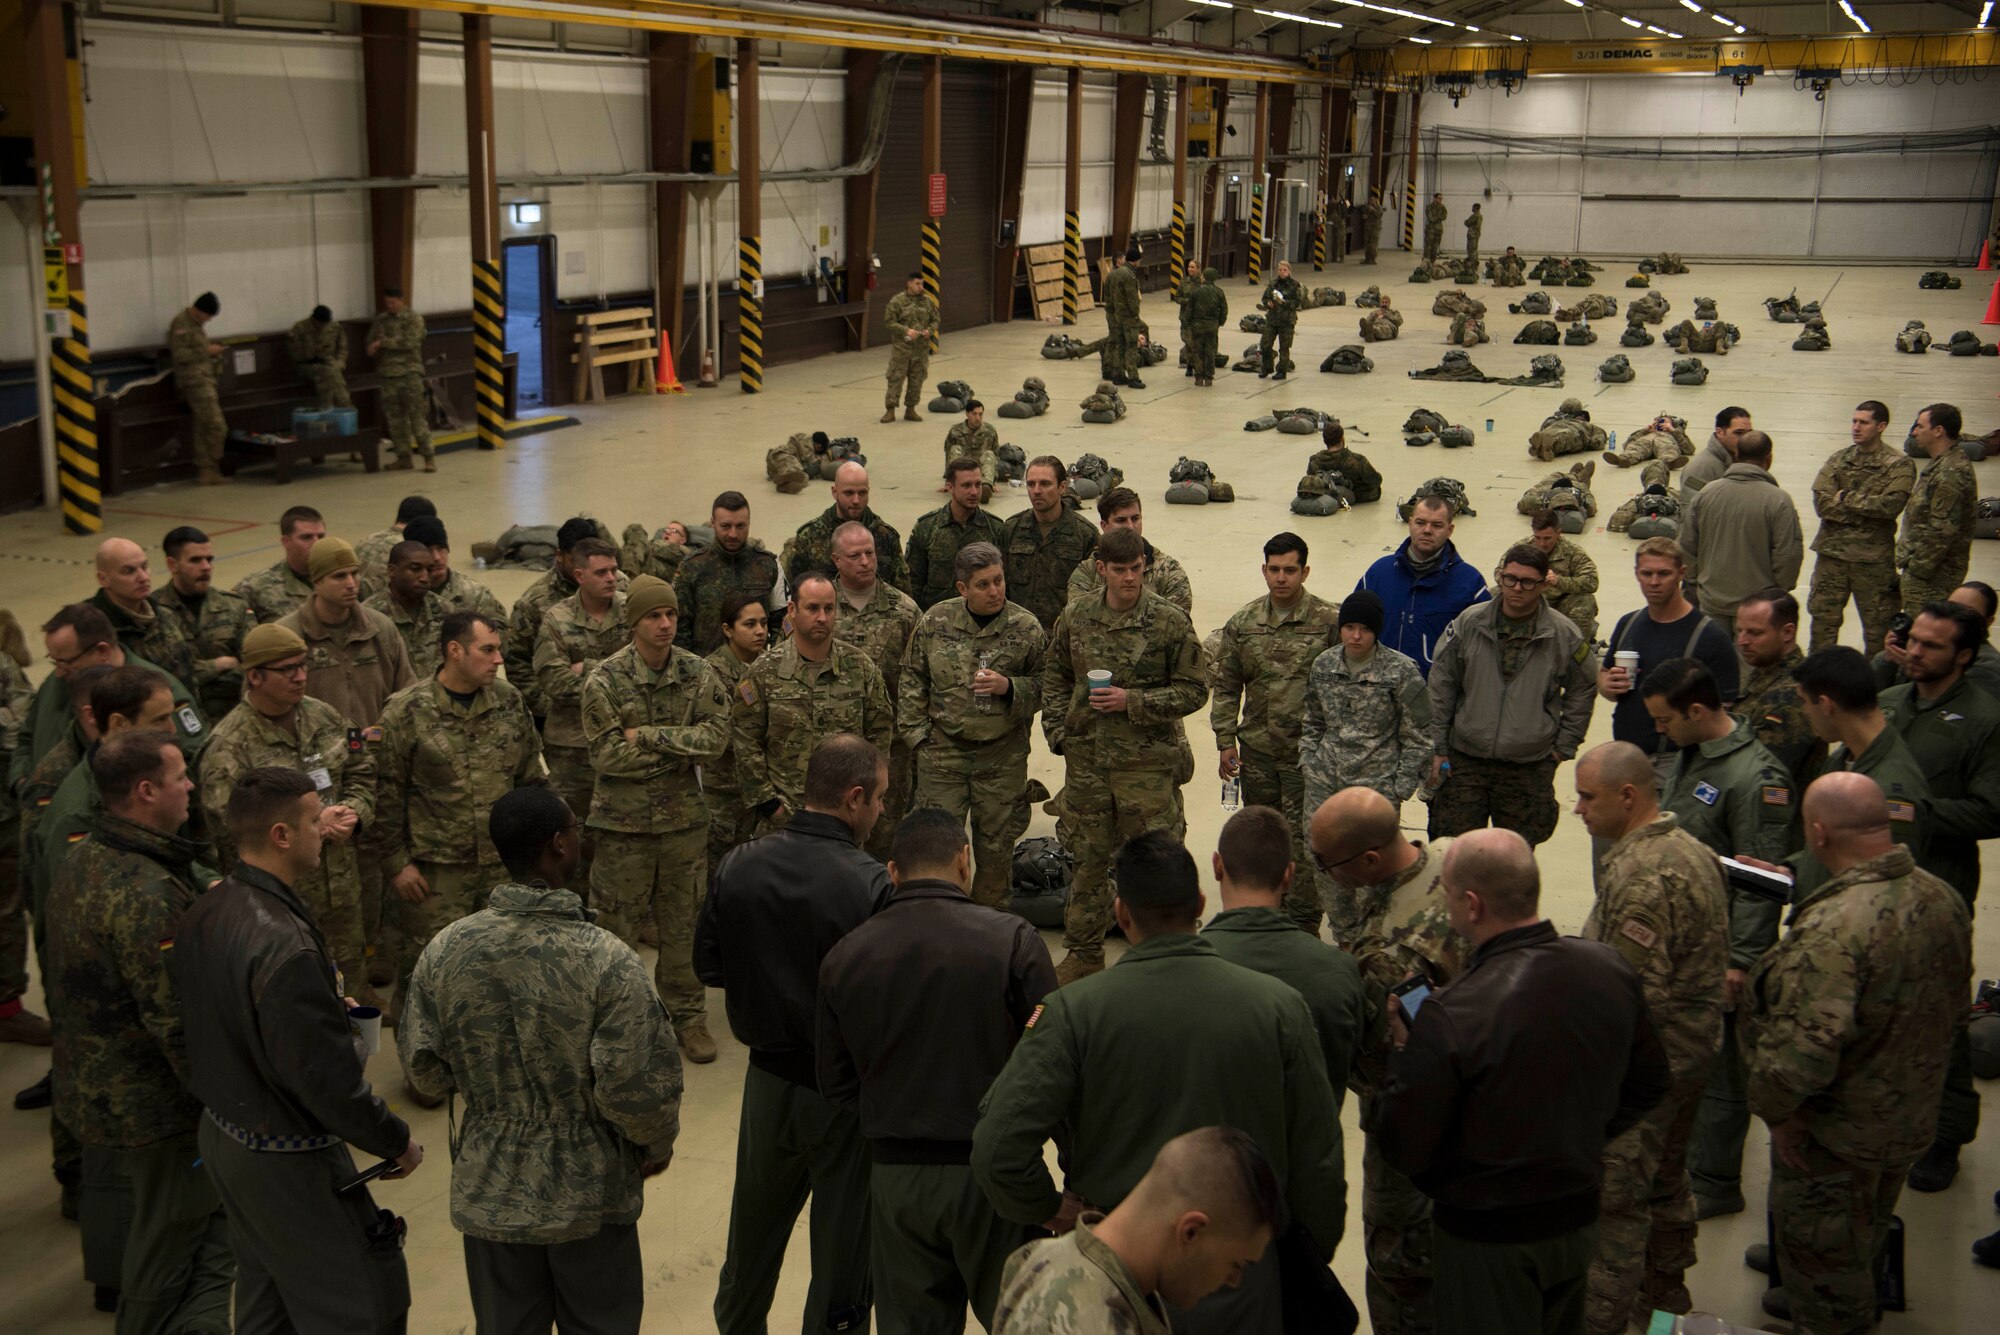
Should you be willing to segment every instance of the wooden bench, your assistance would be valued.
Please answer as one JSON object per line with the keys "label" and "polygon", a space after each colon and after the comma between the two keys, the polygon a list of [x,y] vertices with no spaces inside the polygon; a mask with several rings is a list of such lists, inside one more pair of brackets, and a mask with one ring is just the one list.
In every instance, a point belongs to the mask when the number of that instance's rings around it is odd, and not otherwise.
{"label": "wooden bench", "polygon": [[602,402],[607,398],[602,368],[623,363],[627,365],[626,392],[631,395],[652,392],[654,369],[659,353],[651,308],[631,307],[588,313],[577,318],[578,330],[572,336],[577,350],[569,358],[576,369],[573,393],[575,402]]}
{"label": "wooden bench", "polygon": [[302,462],[323,463],[328,455],[360,454],[365,472],[373,474],[380,470],[380,429],[373,426],[362,426],[353,436],[330,436],[285,440],[255,440],[242,438],[234,432],[226,439],[222,466],[224,473],[233,476],[248,463],[260,463],[269,459],[274,465],[274,484],[283,486],[292,482],[295,466]]}

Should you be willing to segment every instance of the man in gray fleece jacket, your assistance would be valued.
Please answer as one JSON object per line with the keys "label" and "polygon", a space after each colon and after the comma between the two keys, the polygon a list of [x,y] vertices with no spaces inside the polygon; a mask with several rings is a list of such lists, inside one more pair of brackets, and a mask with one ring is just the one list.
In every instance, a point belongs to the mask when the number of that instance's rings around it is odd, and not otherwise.
{"label": "man in gray fleece jacket", "polygon": [[1686,554],[1701,610],[1734,634],[1734,615],[1738,605],[1760,590],[1775,588],[1790,592],[1797,583],[1805,552],[1797,506],[1771,473],[1773,446],[1769,436],[1752,430],[1738,439],[1736,463],[1698,493],[1683,515],[1678,540]]}

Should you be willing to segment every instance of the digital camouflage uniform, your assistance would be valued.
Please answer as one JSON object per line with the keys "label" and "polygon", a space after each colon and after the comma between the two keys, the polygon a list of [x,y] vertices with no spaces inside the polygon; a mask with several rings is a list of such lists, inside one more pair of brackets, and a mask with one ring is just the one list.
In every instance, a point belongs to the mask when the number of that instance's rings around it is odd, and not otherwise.
{"label": "digital camouflage uniform", "polygon": [[1106,312],[1108,342],[1104,354],[1107,377],[1117,383],[1138,378],[1137,341],[1140,334],[1141,295],[1137,270],[1127,263],[1119,263],[1104,277],[1100,301]]}
{"label": "digital camouflage uniform", "polygon": [[181,637],[189,644],[194,655],[193,680],[185,683],[194,689],[202,709],[210,718],[220,718],[234,708],[242,695],[243,677],[240,668],[219,669],[210,665],[219,658],[238,658],[243,637],[258,623],[250,604],[237,593],[213,587],[196,602],[168,583],[153,592],[151,599],[160,618],[174,622]]}
{"label": "digital camouflage uniform", "polygon": [[[1303,785],[1303,814],[1307,822],[1328,797],[1350,786],[1372,787],[1399,808],[1425,780],[1432,760],[1429,695],[1416,663],[1400,652],[1378,644],[1366,660],[1358,664],[1348,661],[1344,647],[1337,640],[1314,660],[1308,675],[1298,749]],[[1314,864],[1309,860],[1300,862],[1301,876]]]}
{"label": "digital camouflage uniform", "polygon": [[[1185,735],[1178,721],[1198,710],[1208,695],[1207,667],[1201,645],[1184,612],[1144,590],[1134,608],[1113,612],[1101,595],[1072,602],[1056,624],[1047,654],[1042,687],[1044,733],[1052,752],[1065,758],[1065,801],[1075,827],[1076,870],[1065,914],[1064,946],[1085,961],[1100,961],[1111,910],[1110,862],[1118,846],[1137,834],[1159,829],[1183,839],[1186,827],[1178,776]],[[1087,672],[1109,669],[1112,684],[1127,690],[1128,710],[1122,713],[1099,713],[1088,704]]]}
{"label": "digital camouflage uniform", "polygon": [[708,809],[702,795],[698,767],[721,756],[729,738],[729,705],[719,678],[699,657],[674,645],[659,670],[654,670],[630,642],[589,672],[582,687],[582,728],[598,781],[588,823],[598,840],[590,888],[600,924],[636,950],[641,925],[650,917],[658,940],[656,984],[677,1029],[703,1020],[706,995],[691,966],[694,926],[707,880]]}
{"label": "digital camouflage uniform", "polygon": [[1687,1156],[1696,1114],[1721,1038],[1720,980],[1729,962],[1728,913],[1722,872],[1713,852],[1684,831],[1670,811],[1619,839],[1603,857],[1595,904],[1580,935],[1615,948],[1639,976],[1647,1006],[1668,1058],[1673,1083],[1665,1100],[1606,1146],[1596,1251],[1587,1280],[1585,1312],[1589,1335],[1622,1335],[1634,1314],[1644,1319],[1656,1308],[1676,1313],[1692,1306],[1683,1280],[1695,1261],[1695,1209],[1687,1172]]}
{"label": "digital camouflage uniform", "polygon": [[294,367],[313,390],[316,409],[351,408],[353,404],[345,380],[345,369],[349,355],[347,331],[338,319],[322,323],[309,316],[292,325],[287,336],[287,351]]}
{"label": "digital camouflage uniform", "polygon": [[[1305,305],[1305,291],[1295,277],[1274,278],[1266,288],[1258,306],[1265,316],[1265,327],[1259,343],[1260,374],[1268,375],[1275,371],[1281,378],[1295,368],[1291,355],[1298,313]],[[1275,365],[1273,359],[1274,342],[1278,353]]]}
{"label": "digital camouflage uniform", "polygon": [[1383,207],[1378,199],[1371,197],[1368,203],[1362,206],[1362,226],[1365,255],[1363,263],[1370,266],[1376,263],[1383,219]]}
{"label": "digital camouflage uniform", "polygon": [[1916,480],[1916,467],[1910,459],[1879,441],[1871,450],[1851,445],[1835,453],[1820,469],[1812,485],[1814,507],[1822,522],[1811,546],[1816,554],[1807,604],[1811,615],[1811,650],[1836,645],[1850,595],[1861,615],[1865,654],[1873,655],[1882,649],[1889,621],[1899,607],[1894,569],[1896,522],[1908,503]]}
{"label": "digital camouflage uniform", "polygon": [[820,742],[843,732],[867,739],[889,758],[894,730],[894,717],[882,672],[863,653],[836,639],[829,644],[827,658],[817,663],[803,658],[794,639],[759,658],[735,688],[729,744],[734,753],[742,803],[760,817],[761,830],[778,827],[769,804],[778,804],[791,816],[804,810],[804,781],[810,755]]}
{"label": "digital camouflage uniform", "polygon": [[1089,1211],[1082,1214],[1070,1233],[1029,1243],[1011,1254],[1001,1275],[1000,1293],[991,1329],[994,1335],[1039,1335],[1044,1332],[1066,1335],[1169,1335],[1169,1323],[1162,1300],[1155,1294],[1143,1292],[1117,1254],[1096,1237],[1092,1227],[1103,1220],[1103,1212]]}
{"label": "digital camouflage uniform", "polygon": [[1951,1035],[1963,1019],[1971,976],[1970,922],[1963,900],[1945,884],[1915,867],[1909,849],[1899,847],[1849,869],[1796,900],[1790,930],[1759,963],[1750,981],[1743,1036],[1751,1108],[1771,1126],[1795,1122],[1805,1131],[1803,1172],[1772,1154],[1770,1194],[1776,1273],[1789,1298],[1797,1329],[1819,1335],[1862,1335],[1876,1324],[1876,1265],[1909,1167],[1932,1142]]}
{"label": "digital camouflage uniform", "polygon": [[909,295],[906,290],[891,297],[884,314],[890,345],[885,394],[885,409],[893,414],[901,394],[906,412],[914,412],[922,398],[922,387],[927,378],[932,345],[932,339],[921,337],[912,339],[907,336],[910,329],[940,330],[940,312],[938,304],[927,294]]}
{"label": "digital camouflage uniform", "polygon": [[962,421],[949,428],[943,447],[943,464],[948,465],[958,458],[973,458],[980,462],[982,482],[989,492],[997,480],[999,437],[996,429],[992,424],[984,422],[975,428],[968,422]]}
{"label": "digital camouflage uniform", "polygon": [[[450,612],[465,611],[476,612],[488,619],[505,639],[511,623],[507,611],[486,586],[465,576],[456,569],[450,569],[443,584],[434,584],[430,591],[440,599]],[[624,578],[621,574],[621,588]]]}
{"label": "digital camouflage uniform", "polygon": [[1558,537],[1555,549],[1548,554],[1550,581],[1545,590],[1544,601],[1555,611],[1569,618],[1583,634],[1586,641],[1595,641],[1598,624],[1598,608],[1596,594],[1600,584],[1600,576],[1594,560],[1571,537]]}
{"label": "digital camouflage uniform", "polygon": [[1731,709],[1732,716],[1748,725],[1760,743],[1770,750],[1791,776],[1795,800],[1800,800],[1804,790],[1819,773],[1826,754],[1825,743],[1815,736],[1805,716],[1792,672],[1804,659],[1803,651],[1795,647],[1782,659],[1768,667],[1752,669],[1743,677],[1740,695]]}
{"label": "digital camouflage uniform", "polygon": [[198,469],[207,474],[220,469],[228,427],[219,404],[218,381],[222,365],[221,355],[209,353],[208,346],[214,340],[190,310],[183,310],[172,320],[168,333],[168,348],[177,387],[189,407],[193,423],[192,458]]}
{"label": "digital camouflage uniform", "polygon": [[1923,463],[1904,512],[1902,534],[1896,545],[1895,559],[1900,575],[1902,609],[1913,617],[1927,601],[1945,601],[1966,576],[1978,496],[1977,482],[1971,464],[1956,442],[1936,459]]}
{"label": "digital camouflage uniform", "polygon": [[1448,214],[1446,207],[1442,202],[1433,202],[1427,204],[1424,215],[1424,235],[1422,256],[1425,261],[1437,261],[1442,245],[1443,231]]}
{"label": "digital camouflage uniform", "polygon": [[[781,557],[789,584],[795,584],[804,572],[815,569],[830,573],[834,570],[832,535],[845,522],[830,505],[825,512],[804,524],[787,544]],[[876,574],[879,579],[905,592],[910,592],[910,579],[900,534],[870,508],[865,508],[857,520],[874,535],[877,561]],[[672,583],[674,574],[662,576]]]}
{"label": "digital camouflage uniform", "polygon": [[[17,1001],[26,991],[28,980],[26,961],[29,941],[29,929],[21,886],[19,853],[22,843],[22,797],[11,783],[0,783],[0,1005]],[[0,765],[10,765],[14,750],[24,743],[22,725],[34,695],[21,668],[12,657],[0,651]]]}
{"label": "digital camouflage uniform", "polygon": [[1210,720],[1218,751],[1238,748],[1243,802],[1282,810],[1293,829],[1294,891],[1282,906],[1295,923],[1317,935],[1322,911],[1317,890],[1306,870],[1314,865],[1307,845],[1301,731],[1309,696],[1309,675],[1316,660],[1330,648],[1339,652],[1338,607],[1302,589],[1293,607],[1281,609],[1268,594],[1243,606],[1224,624],[1210,670]]}
{"label": "digital camouflage uniform", "polygon": [[374,357],[380,385],[384,423],[398,461],[408,464],[413,449],[428,462],[434,458],[428,420],[429,412],[424,370],[423,345],[426,334],[425,318],[408,308],[396,313],[380,312],[371,324],[365,342],[369,346],[382,343]]}
{"label": "digital camouflage uniform", "polygon": [[1004,559],[1007,599],[1031,612],[1045,631],[1052,629],[1071,597],[1071,580],[1080,562],[1092,562],[1098,535],[1097,528],[1076,511],[1063,506],[1054,524],[1043,527],[1033,509],[1022,510],[1005,521],[999,546]]}
{"label": "digital camouflage uniform", "polygon": [[[701,776],[704,799],[709,812],[709,829],[707,845],[707,864],[712,870],[730,849],[754,836],[753,822],[741,800],[740,782],[735,764],[732,740],[722,755],[702,766]],[[726,695],[732,702],[736,697],[736,689],[752,665],[741,660],[726,643],[704,660],[715,673]]]}
{"label": "digital camouflage uniform", "polygon": [[[881,670],[889,701],[893,728],[904,652],[922,612],[906,593],[878,581],[866,604],[858,602],[854,593],[836,579],[837,613],[833,630],[834,639],[855,649]],[[889,751],[890,779],[883,812],[865,847],[886,864],[896,826],[909,809],[913,767],[910,749],[897,738]]]}
{"label": "digital camouflage uniform", "polygon": [[358,563],[363,602],[386,589],[389,553],[405,539],[400,529],[392,528],[368,535],[353,545]]}
{"label": "digital camouflage uniform", "polygon": [[[1030,823],[1027,770],[1032,722],[1040,706],[1046,635],[1031,612],[1011,602],[982,627],[958,597],[931,608],[916,625],[904,656],[896,708],[898,738],[915,756],[915,789],[911,808],[937,807],[970,822],[975,867],[971,895],[977,903],[1002,908],[1009,893],[1013,847]],[[1011,681],[1007,697],[975,697],[970,681],[982,665]]]}
{"label": "digital camouflage uniform", "polygon": [[[546,711],[542,730],[543,758],[549,773],[549,783],[565,800],[578,821],[587,827],[597,778],[581,719],[585,680],[596,665],[631,644],[632,635],[624,620],[625,593],[614,591],[610,607],[602,618],[594,619],[582,608],[580,592],[551,605],[543,615],[534,652],[535,684]],[[588,884],[589,853],[575,872],[579,883]],[[585,665],[582,672],[574,671],[575,664]]]}
{"label": "digital camouflage uniform", "polygon": [[740,592],[758,597],[776,621],[783,604],[778,588],[780,571],[777,557],[752,540],[733,553],[714,545],[687,558],[673,584],[680,615],[676,644],[701,657],[711,653],[723,643],[721,620],[722,604]]}
{"label": "digital camouflage uniform", "polygon": [[435,594],[425,592],[416,609],[409,610],[384,591],[366,600],[361,606],[384,615],[393,625],[409,659],[414,680],[422,680],[434,675],[440,666],[442,653],[441,635],[443,622],[449,611]]}
{"label": "digital camouflage uniform", "polygon": [[257,624],[266,624],[277,621],[295,611],[312,596],[313,588],[309,580],[291,569],[283,559],[269,568],[247,577],[236,586],[234,593],[248,604]]}
{"label": "digital camouflage uniform", "polygon": [[954,595],[956,586],[955,561],[959,550],[973,542],[986,542],[1000,548],[1003,542],[1003,520],[983,508],[977,509],[962,523],[956,519],[949,503],[920,517],[912,528],[907,553],[911,594],[921,609],[927,609]]}
{"label": "digital camouflage uniform", "polygon": [[[517,599],[502,631],[503,661],[507,680],[520,692],[532,715],[539,721],[547,711],[535,680],[534,656],[541,623],[551,605],[578,594],[578,585],[558,566],[553,566]],[[629,573],[621,570],[615,588],[622,595],[629,585]]]}
{"label": "digital camouflage uniform", "polygon": [[1215,270],[1205,270],[1201,282],[1187,298],[1183,312],[1191,345],[1190,364],[1196,377],[1203,380],[1212,379],[1218,361],[1217,332],[1228,317],[1228,304],[1226,296],[1215,280]]}
{"label": "digital camouflage uniform", "polygon": [[[1191,617],[1192,611],[1192,594],[1191,583],[1182,565],[1174,558],[1146,542],[1147,560],[1143,583],[1146,590],[1166,600]],[[1100,594],[1105,584],[1097,572],[1094,550],[1070,574],[1066,588],[1066,601],[1073,602],[1080,598]]]}
{"label": "digital camouflage uniform", "polygon": [[323,841],[320,866],[292,882],[293,891],[312,912],[336,967],[347,977],[349,990],[367,987],[366,946],[358,843],[376,832],[376,744],[366,741],[363,732],[330,705],[308,695],[297,704],[293,733],[243,701],[217,724],[201,765],[199,799],[224,869],[236,865],[236,854],[224,818],[235,783],[251,769],[268,766],[298,771],[312,779],[324,805],[344,804],[354,809],[360,822],[351,836],[339,842]]}

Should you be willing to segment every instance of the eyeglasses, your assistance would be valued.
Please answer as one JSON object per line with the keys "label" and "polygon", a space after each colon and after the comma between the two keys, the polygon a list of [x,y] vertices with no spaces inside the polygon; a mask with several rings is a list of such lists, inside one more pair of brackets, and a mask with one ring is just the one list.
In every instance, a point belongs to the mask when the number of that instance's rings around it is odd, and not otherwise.
{"label": "eyeglasses", "polygon": [[1325,859],[1315,851],[1314,856],[1315,864],[1321,872],[1331,874],[1338,868],[1348,864],[1376,850],[1372,848],[1365,848],[1345,858],[1330,862]]}
{"label": "eyeglasses", "polygon": [[1498,577],[1498,582],[1503,588],[1516,590],[1538,588],[1545,584],[1545,578],[1541,576],[1529,577],[1521,577],[1503,574]]}
{"label": "eyeglasses", "polygon": [[309,669],[306,661],[302,660],[291,664],[272,664],[253,670],[262,671],[288,678],[303,678],[309,675]]}
{"label": "eyeglasses", "polygon": [[98,642],[80,650],[75,654],[65,657],[61,657],[50,654],[45,656],[47,662],[60,669],[67,669],[98,649],[104,647],[104,642]]}

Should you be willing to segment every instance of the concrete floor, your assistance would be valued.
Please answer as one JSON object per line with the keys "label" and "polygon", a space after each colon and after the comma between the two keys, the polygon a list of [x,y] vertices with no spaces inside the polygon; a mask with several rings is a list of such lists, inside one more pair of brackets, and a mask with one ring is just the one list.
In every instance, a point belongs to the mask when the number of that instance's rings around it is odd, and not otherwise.
{"label": "concrete floor", "polygon": [[[1718,407],[1743,404],[1777,443],[1776,473],[1804,509],[1819,461],[1846,442],[1850,407],[1865,396],[1889,403],[1897,435],[1932,400],[1959,403],[1972,433],[2000,426],[1994,361],[1897,355],[1891,341],[1906,319],[1923,318],[1940,340],[1981,320],[1991,276],[1967,271],[1960,292],[1918,291],[1915,269],[1700,264],[1692,274],[1655,280],[1673,303],[1669,324],[1691,313],[1695,294],[1713,295],[1746,338],[1699,389],[1670,386],[1665,346],[1629,351],[1639,378],[1627,386],[1595,383],[1596,364],[1616,351],[1622,319],[1605,321],[1595,347],[1558,348],[1571,372],[1567,390],[1408,382],[1405,372],[1440,359],[1446,320],[1428,313],[1438,286],[1406,285],[1406,254],[1372,269],[1352,264],[1301,280],[1358,290],[1379,282],[1409,315],[1400,341],[1370,348],[1378,370],[1364,377],[1325,377],[1314,370],[1331,347],[1356,340],[1352,306],[1304,313],[1295,356],[1304,373],[1282,385],[1226,372],[1204,393],[1169,367],[1154,369],[1120,425],[1083,426],[1073,405],[1095,386],[1095,363],[1048,363],[1036,353],[1049,328],[1021,322],[949,335],[932,364],[933,379],[968,379],[994,408],[1031,374],[1048,380],[1055,407],[1045,418],[999,426],[1030,455],[1101,453],[1148,499],[1148,537],[1185,563],[1196,585],[1195,625],[1205,633],[1262,590],[1257,568],[1262,540],[1292,528],[1312,543],[1315,591],[1335,599],[1404,535],[1391,507],[1428,476],[1451,473],[1467,483],[1479,516],[1460,522],[1458,546],[1486,570],[1526,528],[1513,506],[1521,488],[1550,470],[1527,456],[1525,438],[1567,393],[1583,397],[1600,423],[1625,435],[1662,409],[1685,416],[1699,442]],[[738,487],[753,499],[753,531],[772,548],[828,503],[823,485],[779,497],[763,479],[763,452],[797,429],[859,436],[872,465],[875,509],[904,530],[935,504],[945,420],[878,426],[883,352],[879,349],[771,369],[760,397],[724,388],[575,410],[584,426],[514,442],[496,456],[451,452],[434,479],[331,466],[277,489],[256,473],[227,489],[170,486],[111,499],[105,529],[153,545],[173,525],[196,522],[215,536],[225,586],[277,559],[276,517],[288,504],[311,503],[350,541],[386,526],[403,494],[420,489],[437,502],[468,572],[471,547],[516,521],[554,521],[585,510],[612,524],[701,521],[715,492]],[[675,1165],[650,1185],[642,1231],[648,1268],[647,1331],[705,1330],[724,1246],[744,1049],[729,1036],[720,996],[711,999],[721,1059],[690,1071]],[[5,1111],[0,1166],[0,1326],[50,1335],[108,1330],[81,1282],[75,1229],[59,1219],[42,1116]],[[1938,1196],[1904,1195],[1911,1313],[1890,1317],[1884,1329],[1941,1334],[1991,1328],[2000,1276],[1969,1261],[1967,1244],[2000,1225],[1991,1200],[2000,1180],[2000,1109],[1952,1189]],[[458,1238],[449,1224],[444,1115],[405,1108],[432,1156],[414,1179],[381,1187],[377,1200],[409,1218],[414,1332],[470,1329]],[[1314,439],[1241,430],[1244,419],[1294,404],[1335,412],[1386,476],[1385,503],[1329,518],[1294,518],[1286,509]],[[0,603],[36,625],[60,602],[92,592],[92,540],[65,536],[45,513],[0,517]],[[1755,1325],[1762,1279],[1739,1265],[1743,1245],[1762,1236],[1761,1211],[1710,1222],[1691,1284],[1698,1306]],[[1546,911],[1564,931],[1581,926],[1591,898],[1586,835],[1569,817],[1543,851]],[[1822,295],[1839,279],[1829,312],[1836,348],[1820,355],[1789,351],[1796,329],[1767,321],[1760,300],[1796,287],[1803,299]],[[1178,456],[1205,458],[1238,492],[1232,507],[1172,508],[1159,501]],[[1527,289],[1483,289],[1497,341],[1473,354],[1489,374],[1522,374],[1533,351],[1508,342],[1526,318],[1504,313]],[[1188,789],[1190,841],[1203,868],[1221,822],[1204,711],[1193,729],[1205,773]],[[1601,563],[1604,623],[1637,604],[1624,537],[1594,529],[1581,539]],[[1471,453],[1404,448],[1397,427],[1417,404],[1476,429]],[[1357,1299],[1362,1292],[1356,1112],[1347,1105],[1350,1223],[1334,1269]],[[775,1329],[789,1328],[802,1304],[806,1265],[802,1227],[774,1308]],[[0,1048],[0,1091],[12,1093],[46,1071],[46,1052]],[[1975,960],[1980,975],[2000,974],[2000,931],[1990,913],[1978,920]],[[1596,489],[1605,514],[1636,489],[1635,476],[1600,466]],[[509,603],[535,576],[511,570],[475,573]],[[1747,1187],[1761,1204],[1765,1136],[1753,1129]],[[2000,545],[1978,545],[1972,574],[2000,583]],[[1164,334],[1176,323],[1164,294],[1148,294],[1147,313]],[[392,1056],[372,1068],[393,1101],[401,1089]],[[1608,267],[1598,288],[1625,302],[1624,267]],[[994,508],[1009,515],[1027,504],[1022,491],[1002,489]],[[1060,770],[1038,745],[1033,771],[1054,786]],[[1241,281],[1226,288],[1239,314],[1257,295]],[[1230,329],[1221,344],[1232,356],[1253,338]],[[1590,740],[1607,739],[1609,709],[1599,709]],[[1982,490],[2000,493],[2000,476],[1985,464]],[[1089,339],[1102,330],[1094,313],[1077,333]]]}

